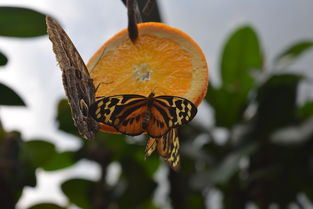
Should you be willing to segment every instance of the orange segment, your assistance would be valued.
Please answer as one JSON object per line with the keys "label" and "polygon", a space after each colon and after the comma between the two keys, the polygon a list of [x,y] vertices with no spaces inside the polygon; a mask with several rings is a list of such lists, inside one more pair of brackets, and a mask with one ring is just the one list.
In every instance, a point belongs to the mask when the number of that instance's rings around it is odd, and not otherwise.
{"label": "orange segment", "polygon": [[[99,86],[95,96],[109,96],[121,94],[137,94],[147,96],[152,92],[157,95],[165,95],[180,96],[188,99],[198,106],[202,100],[206,93],[208,82],[208,71],[205,57],[200,48],[190,37],[181,31],[161,23],[142,23],[138,25],[139,33],[138,39],[135,43],[131,42],[126,29],[117,34],[107,42],[92,56],[87,65],[95,86]],[[102,130],[112,132],[114,128],[103,125]]]}

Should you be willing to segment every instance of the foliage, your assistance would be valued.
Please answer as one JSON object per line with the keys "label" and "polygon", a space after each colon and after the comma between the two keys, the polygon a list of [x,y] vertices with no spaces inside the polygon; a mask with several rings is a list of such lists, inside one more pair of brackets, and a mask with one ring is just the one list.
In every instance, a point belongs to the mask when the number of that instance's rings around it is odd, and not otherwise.
{"label": "foliage", "polygon": [[[222,203],[224,209],[243,209],[249,203],[253,203],[262,209],[269,208],[272,203],[278,204],[280,208],[287,208],[291,202],[303,208],[298,198],[299,194],[304,194],[313,202],[313,154],[313,131],[305,127],[312,127],[313,100],[299,106],[297,102],[298,85],[306,81],[304,75],[285,73],[283,69],[288,69],[291,63],[300,58],[302,54],[312,48],[312,41],[300,41],[279,54],[272,65],[274,70],[264,69],[264,53],[256,31],[250,26],[243,26],[232,33],[226,42],[222,53],[220,70],[222,83],[219,87],[209,86],[206,100],[214,110],[215,125],[208,130],[195,125],[189,125],[180,130],[182,149],[182,167],[180,172],[169,171],[167,178],[169,185],[169,193],[167,197],[174,209],[195,208],[205,208],[206,197],[211,189],[218,189],[223,196]],[[94,181],[75,178],[66,180],[61,186],[62,191],[68,199],[69,205],[73,204],[85,209],[124,208],[137,208],[154,209],[159,208],[153,204],[153,197],[158,185],[153,177],[163,162],[155,155],[144,161],[144,141],[129,139],[122,135],[99,133],[94,141],[87,141],[80,138],[72,120],[66,99],[59,102],[57,119],[60,130],[76,136],[83,141],[82,146],[76,151],[58,152],[53,144],[39,139],[24,141],[18,132],[7,132],[0,126],[0,208],[14,208],[25,186],[36,186],[35,172],[37,168],[53,171],[69,167],[83,159],[88,159],[98,164],[101,169],[101,177]],[[24,105],[19,96],[6,86],[0,84],[1,97],[0,105]],[[118,163],[121,168],[121,173],[115,185],[107,182],[108,165]],[[12,27],[19,27],[19,15],[21,8],[9,8],[11,16],[17,15],[5,25]],[[68,207],[52,203],[43,203],[34,206],[29,209],[43,208],[60,209]],[[27,9],[27,15],[37,19],[36,22],[41,22],[44,16]],[[222,129],[227,135],[226,143],[221,143],[216,131]],[[39,32],[35,34],[26,32],[13,33],[9,35],[30,37],[43,34]],[[0,65],[5,65],[8,59],[0,52]],[[14,29],[3,29],[0,34],[10,34],[2,31],[18,31]],[[205,143],[199,146],[199,138],[204,139]],[[0,11],[8,11],[8,7],[1,7]],[[0,12],[0,18],[9,14]],[[292,135],[288,135],[290,129],[294,130]],[[293,135],[294,141],[287,141]],[[281,69],[277,74],[274,69]]]}

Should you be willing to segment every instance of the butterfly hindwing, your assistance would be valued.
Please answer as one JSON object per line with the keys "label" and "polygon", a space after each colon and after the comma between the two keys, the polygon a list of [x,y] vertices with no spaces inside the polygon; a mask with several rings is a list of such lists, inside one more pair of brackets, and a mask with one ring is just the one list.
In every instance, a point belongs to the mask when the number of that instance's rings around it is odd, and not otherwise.
{"label": "butterfly hindwing", "polygon": [[168,163],[170,167],[177,171],[180,167],[180,160],[179,149],[180,147],[178,133],[177,128],[173,128],[175,129],[171,129],[168,133],[163,136],[159,138],[154,138],[150,137],[148,140],[146,147],[146,151],[145,158],[149,157],[154,151],[157,148],[159,155]]}
{"label": "butterfly hindwing", "polygon": [[151,155],[155,150],[157,146],[157,139],[155,138],[149,137],[149,139],[148,139],[145,151],[145,159],[151,156]]}
{"label": "butterfly hindwing", "polygon": [[176,128],[174,128],[170,130],[166,136],[170,139],[168,154],[168,157],[164,158],[172,168],[176,171],[178,171],[180,168],[180,156],[179,152],[180,146],[178,134],[178,129]]}

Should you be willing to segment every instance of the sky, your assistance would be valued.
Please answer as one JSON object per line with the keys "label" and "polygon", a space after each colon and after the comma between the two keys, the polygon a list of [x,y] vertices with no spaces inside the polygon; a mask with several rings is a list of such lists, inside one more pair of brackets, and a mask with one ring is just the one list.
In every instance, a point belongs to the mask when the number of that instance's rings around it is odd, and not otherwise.
{"label": "sky", "polygon": [[[313,40],[313,0],[307,0],[207,0],[159,0],[161,15],[165,23],[184,31],[194,39],[204,51],[209,67],[210,81],[218,85],[219,81],[218,69],[219,63],[219,58],[224,42],[232,31],[243,25],[251,25],[258,33],[265,55],[266,66],[270,67],[271,60],[280,52],[293,43],[302,40]],[[9,57],[9,63],[0,69],[0,82],[12,87],[26,102],[28,108],[0,107],[0,114],[4,127],[9,130],[19,130],[26,139],[44,139],[56,144],[57,148],[62,151],[76,149],[81,145],[71,136],[57,131],[57,125],[55,121],[56,107],[59,100],[65,96],[61,80],[61,73],[58,67],[47,36],[28,39],[20,39],[0,37],[0,50]],[[85,61],[109,38],[127,26],[126,10],[120,0],[93,0],[89,1],[81,0],[0,0],[0,6],[20,6],[34,9],[54,17],[59,21],[69,35]],[[19,208],[24,209],[33,202],[38,202],[42,200],[47,200],[65,203],[66,199],[61,194],[57,185],[62,181],[73,175],[93,179],[98,177],[99,171],[97,165],[84,161],[72,168],[52,173],[48,173],[38,170],[39,185],[35,188],[27,188],[19,204]],[[313,52],[308,52],[290,68],[296,71],[305,73],[313,78]],[[198,114],[198,120],[204,121],[209,124],[213,124],[212,118],[200,118],[202,114]],[[301,96],[305,97],[313,96],[305,87]],[[205,104],[200,107],[200,111],[209,111]],[[88,169],[89,173],[81,172]]]}

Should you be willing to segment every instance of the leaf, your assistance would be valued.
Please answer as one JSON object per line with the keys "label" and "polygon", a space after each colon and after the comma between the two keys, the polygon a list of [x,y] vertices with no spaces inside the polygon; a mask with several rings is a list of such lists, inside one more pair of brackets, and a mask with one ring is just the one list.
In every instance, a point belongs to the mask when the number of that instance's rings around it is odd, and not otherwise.
{"label": "leaf", "polygon": [[259,41],[256,33],[252,27],[245,26],[240,28],[234,32],[226,43],[222,54],[221,65],[221,69],[222,85],[226,87],[226,88],[235,89],[235,91],[246,93],[254,86],[254,82],[251,76],[251,70],[260,70],[263,65],[263,57]]}
{"label": "leaf", "polygon": [[32,206],[29,208],[27,209],[66,209],[66,208],[58,206],[58,205],[51,203],[42,203]]}
{"label": "leaf", "polygon": [[39,167],[44,165],[55,153],[55,146],[52,144],[48,142],[39,140],[31,140],[33,141],[28,141],[24,143],[23,147],[24,155],[26,155],[31,161],[35,167]]}
{"label": "leaf", "polygon": [[225,158],[219,165],[216,169],[212,171],[211,176],[213,182],[218,183],[227,183],[230,178],[238,171],[239,167],[239,162],[242,158],[243,157],[248,156],[255,151],[257,147],[256,144],[250,144],[240,148],[240,150],[232,152],[233,153],[228,154]]}
{"label": "leaf", "polygon": [[[155,181],[154,183],[153,177],[150,177],[145,170],[144,166],[139,163],[131,158],[124,158],[121,162],[123,173],[122,177],[127,183],[127,187],[124,192],[121,196],[118,201],[120,208],[141,208],[142,204],[152,199],[153,195],[157,185]],[[144,151],[143,154],[144,156]]]}
{"label": "leaf", "polygon": [[251,74],[253,70],[261,70],[263,63],[263,56],[256,32],[250,26],[246,26],[240,28],[233,33],[225,44],[221,60],[221,68],[222,86],[217,89],[210,85],[208,90],[206,99],[212,106],[214,108],[216,125],[224,127],[231,127],[240,121],[245,108],[246,108],[248,101],[247,97],[249,92],[254,86],[254,80]]}
{"label": "leaf", "polygon": [[214,88],[213,86],[209,85],[206,97],[206,99],[209,103],[214,109],[215,113],[215,120],[216,126],[226,127],[230,127],[234,125],[236,123],[241,120],[241,116],[245,107],[247,106],[247,102],[248,102],[245,95],[239,93],[222,87],[223,88]]}
{"label": "leaf", "polygon": [[303,54],[312,48],[313,44],[313,41],[302,41],[292,45],[276,57],[274,62],[277,64],[283,64],[288,65],[290,64]]}
{"label": "leaf", "polygon": [[301,119],[306,119],[312,116],[313,116],[313,101],[309,101],[307,102],[302,106],[298,109],[297,114]]}
{"label": "leaf", "polygon": [[71,203],[72,203],[82,208],[87,209],[92,208],[92,204],[91,201],[93,194],[92,190],[95,186],[95,182],[83,179],[72,179],[65,182],[61,185],[62,190],[66,196],[67,196]]}
{"label": "leaf", "polygon": [[76,161],[74,158],[75,153],[73,152],[67,151],[69,152],[63,152],[59,153],[57,152],[41,167],[44,169],[48,171],[52,171],[62,169],[70,166],[77,162]]}
{"label": "leaf", "polygon": [[275,129],[290,125],[296,121],[296,107],[297,89],[299,81],[303,78],[303,76],[294,74],[282,74],[278,75],[274,75],[267,80],[259,89],[257,93],[257,99],[258,105],[256,125],[257,129],[263,134],[268,134]]}
{"label": "leaf", "polygon": [[57,111],[57,115],[56,120],[57,120],[59,125],[59,129],[68,133],[78,136],[78,131],[76,127],[74,126],[74,122],[72,118],[71,113],[70,107],[67,99],[61,99],[58,105]]}
{"label": "leaf", "polygon": [[13,90],[6,86],[0,83],[0,95],[1,93],[0,101],[0,105],[18,106],[25,106],[25,103],[23,101]]}
{"label": "leaf", "polygon": [[15,7],[0,7],[0,36],[21,37],[34,37],[44,35],[46,34],[45,15],[31,9]]}
{"label": "leaf", "polygon": [[0,51],[0,66],[3,66],[7,64],[8,60],[6,56],[2,53]]}

